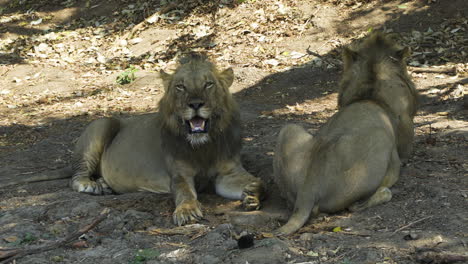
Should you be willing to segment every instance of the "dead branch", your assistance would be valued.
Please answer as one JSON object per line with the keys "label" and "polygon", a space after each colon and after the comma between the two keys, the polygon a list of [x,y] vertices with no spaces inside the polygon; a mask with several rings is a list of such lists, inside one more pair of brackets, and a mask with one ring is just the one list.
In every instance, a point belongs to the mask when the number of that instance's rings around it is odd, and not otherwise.
{"label": "dead branch", "polygon": [[457,71],[456,67],[448,67],[432,68],[428,68],[412,67],[408,67],[409,70],[414,73],[444,73],[452,75],[456,75]]}
{"label": "dead branch", "polygon": [[423,218],[422,218],[418,220],[412,222],[400,228],[396,229],[393,233],[394,234],[413,225],[417,223],[421,222],[432,217],[433,216],[428,216]]}
{"label": "dead branch", "polygon": [[105,208],[100,214],[97,218],[96,218],[89,224],[70,234],[64,238],[51,243],[47,245],[25,248],[20,248],[0,249],[0,263],[7,263],[19,258],[26,256],[52,250],[66,245],[79,238],[79,237],[95,227],[100,223],[107,218],[110,212],[109,208]]}

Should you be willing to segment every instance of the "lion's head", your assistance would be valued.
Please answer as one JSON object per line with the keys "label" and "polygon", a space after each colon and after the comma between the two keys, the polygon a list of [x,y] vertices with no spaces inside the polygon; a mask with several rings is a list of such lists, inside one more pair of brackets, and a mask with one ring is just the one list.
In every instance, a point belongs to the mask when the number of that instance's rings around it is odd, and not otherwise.
{"label": "lion's head", "polygon": [[234,78],[233,71],[229,68],[221,72],[218,71],[214,64],[207,60],[207,56],[197,53],[193,53],[180,60],[180,64],[173,75],[161,71],[161,77],[163,81],[165,89],[165,93],[159,104],[163,120],[163,125],[173,133],[184,136],[192,146],[201,145],[207,143],[214,134],[222,132],[230,123],[234,115],[237,111],[237,107],[229,90]]}
{"label": "lion's head", "polygon": [[340,108],[361,100],[371,100],[386,106],[397,116],[401,114],[415,115],[418,102],[417,92],[414,84],[408,74],[405,60],[409,56],[410,52],[409,48],[399,45],[396,40],[397,36],[394,34],[384,34],[379,32],[375,32],[361,42],[345,47],[343,51],[343,60],[344,64],[343,75],[339,91],[338,104]]}

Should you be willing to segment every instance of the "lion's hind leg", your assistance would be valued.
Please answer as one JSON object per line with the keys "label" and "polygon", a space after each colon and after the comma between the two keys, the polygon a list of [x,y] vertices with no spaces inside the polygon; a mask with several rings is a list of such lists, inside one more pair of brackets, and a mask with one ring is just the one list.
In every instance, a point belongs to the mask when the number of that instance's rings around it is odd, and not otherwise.
{"label": "lion's hind leg", "polygon": [[117,119],[109,118],[104,118],[93,121],[85,130],[77,141],[72,158],[72,167],[73,173],[71,181],[71,186],[75,191],[93,194],[100,194],[112,192],[109,188],[101,176],[96,181],[92,176],[99,176],[98,168],[102,154],[107,146],[111,143],[113,139],[118,132],[120,127],[120,123]]}
{"label": "lion's hind leg", "polygon": [[375,193],[369,198],[366,200],[362,202],[358,202],[354,204],[348,208],[349,210],[354,212],[361,211],[370,207],[371,207],[390,201],[392,197],[392,193],[389,188],[385,187],[379,187]]}
{"label": "lion's hind leg", "polygon": [[389,164],[387,169],[386,174],[382,181],[381,185],[371,197],[366,200],[362,202],[357,202],[352,205],[348,208],[351,211],[361,211],[368,208],[390,201],[392,197],[392,193],[389,188],[397,181],[399,177],[401,164],[397,151],[393,150]]}
{"label": "lion's hind leg", "polygon": [[293,206],[296,202],[298,190],[304,180],[305,170],[310,159],[308,157],[308,152],[310,151],[314,138],[303,127],[296,125],[286,125],[281,130],[278,137],[275,152],[273,164],[275,182],[279,188],[282,196],[286,199],[289,205]]}

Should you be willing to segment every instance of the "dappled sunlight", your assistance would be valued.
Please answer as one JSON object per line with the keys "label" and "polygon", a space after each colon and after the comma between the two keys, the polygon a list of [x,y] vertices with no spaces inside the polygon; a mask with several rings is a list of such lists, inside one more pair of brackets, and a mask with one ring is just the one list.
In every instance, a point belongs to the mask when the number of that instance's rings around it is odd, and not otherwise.
{"label": "dappled sunlight", "polygon": [[[430,247],[445,253],[466,254],[462,239],[466,217],[466,160],[467,111],[466,106],[468,54],[466,43],[468,1],[463,0],[409,1],[345,0],[279,1],[251,0],[182,1],[68,0],[46,1],[0,1],[0,181],[24,178],[49,172],[69,165],[74,142],[89,122],[102,117],[125,118],[158,111],[158,103],[164,92],[158,71],[174,69],[180,56],[189,51],[203,51],[222,69],[232,66],[235,78],[231,90],[241,109],[243,149],[241,158],[246,170],[266,182],[267,196],[260,211],[244,212],[240,202],[223,199],[210,192],[199,195],[205,214],[198,224],[206,228],[199,237],[164,232],[183,230],[172,223],[173,197],[145,193],[93,196],[72,192],[66,180],[19,185],[0,189],[0,248],[39,246],[64,237],[91,220],[105,207],[111,208],[111,215],[97,227],[67,246],[20,259],[19,263],[61,262],[79,263],[110,262],[139,264],[144,262],[213,263],[309,263],[357,264],[361,263],[398,264],[415,263],[418,250]],[[343,64],[341,54],[344,45],[361,41],[366,35],[377,30],[397,33],[399,42],[413,51],[407,61],[409,73],[421,95],[421,102],[415,120],[415,147],[408,162],[402,168],[401,177],[392,189],[393,197],[389,202],[358,212],[343,211],[311,217],[306,225],[293,235],[275,238],[272,231],[285,223],[293,211],[279,195],[278,186],[274,184],[272,164],[279,131],[287,124],[298,124],[312,135],[338,111],[337,94]],[[254,247],[238,250],[238,233],[253,233]],[[117,78],[124,78],[129,84],[117,84]],[[149,230],[164,231],[150,235]],[[388,79],[390,71],[381,74]]]}
{"label": "dappled sunlight", "polygon": [[[3,199],[0,202],[0,210],[12,210],[32,206],[47,206],[52,204],[59,203],[69,202],[71,200],[61,200],[58,198],[63,197],[63,192],[57,192],[53,193],[49,193],[36,195],[31,195],[20,197],[12,197],[7,199]],[[26,193],[27,191],[23,189],[17,189],[17,193]],[[78,198],[74,199],[77,200]]]}

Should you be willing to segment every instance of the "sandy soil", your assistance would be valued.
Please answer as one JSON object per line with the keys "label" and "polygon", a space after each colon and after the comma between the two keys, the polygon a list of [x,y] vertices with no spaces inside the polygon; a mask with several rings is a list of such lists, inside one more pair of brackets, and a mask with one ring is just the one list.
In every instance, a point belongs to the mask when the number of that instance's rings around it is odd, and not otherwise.
{"label": "sandy soil", "polygon": [[[12,1],[0,0],[0,182],[48,172],[67,166],[75,140],[90,121],[103,116],[131,116],[155,111],[163,90],[157,73],[159,69],[172,70],[179,54],[189,50],[204,50],[221,67],[233,67],[236,77],[232,90],[241,106],[244,135],[243,161],[247,169],[267,183],[269,194],[261,211],[248,213],[241,211],[239,202],[226,200],[208,192],[200,195],[206,217],[197,225],[175,230],[171,216],[174,206],[171,197],[146,193],[94,196],[73,192],[65,180],[18,185],[0,189],[0,253],[7,248],[28,248],[47,244],[62,238],[94,220],[105,207],[110,209],[109,217],[93,229],[68,245],[49,251],[19,258],[16,263],[336,263],[344,264],[379,263],[458,263],[444,257],[466,254],[468,240],[467,113],[468,3],[463,0],[401,1],[344,0],[214,1],[128,1],[122,0]],[[336,95],[342,63],[339,55],[342,46],[356,40],[377,29],[401,33],[404,44],[412,48],[413,54],[409,61],[412,76],[421,94],[422,103],[415,121],[416,138],[413,156],[403,168],[399,182],[392,188],[394,195],[390,202],[358,213],[343,212],[315,217],[297,233],[288,237],[273,237],[270,232],[286,221],[290,212],[277,192],[271,177],[275,140],[281,126],[287,123],[301,124],[313,134],[336,110]],[[254,247],[239,250],[236,238],[242,231],[255,234]],[[130,65],[137,69],[135,81],[122,86],[115,81]],[[442,69],[442,72],[423,72],[428,69]]]}

